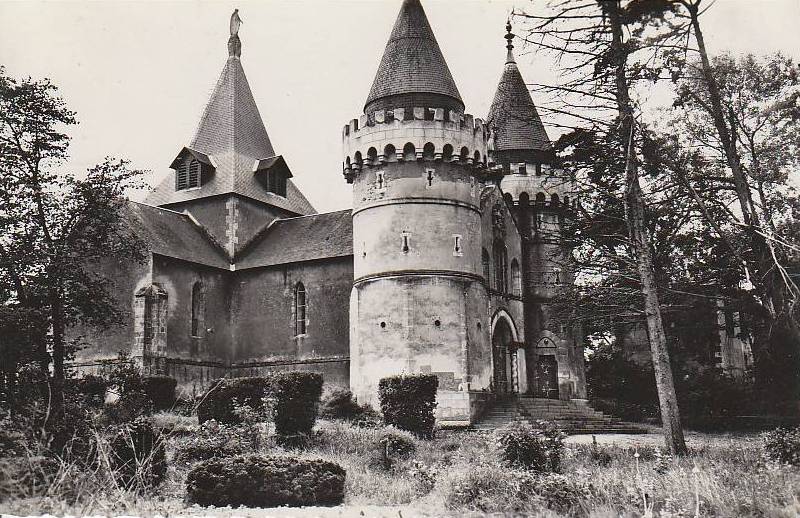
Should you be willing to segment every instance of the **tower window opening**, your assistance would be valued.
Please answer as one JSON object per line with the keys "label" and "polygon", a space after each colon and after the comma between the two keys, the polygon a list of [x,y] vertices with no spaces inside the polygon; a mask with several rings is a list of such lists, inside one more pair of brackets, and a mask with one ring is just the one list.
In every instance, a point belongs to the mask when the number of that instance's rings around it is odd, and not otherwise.
{"label": "tower window opening", "polygon": [[454,245],[453,254],[455,256],[461,256],[463,255],[462,248],[462,236],[454,233],[453,237],[454,241]]}
{"label": "tower window opening", "polygon": [[525,163],[521,163],[520,165],[519,163],[518,173],[521,175],[527,175],[527,168]]}
{"label": "tower window opening", "polygon": [[495,289],[501,293],[507,293],[508,289],[507,278],[507,253],[505,245],[502,240],[496,240],[494,244]]}
{"label": "tower window opening", "polygon": [[377,152],[376,148],[372,147],[370,147],[367,152],[367,165],[372,166],[378,165],[377,164]]}
{"label": "tower window opening", "polygon": [[276,195],[286,197],[287,179],[286,175],[280,171],[270,171],[267,176],[267,191]]}
{"label": "tower window opening", "polygon": [[402,244],[401,249],[403,253],[408,253],[410,249],[409,240],[410,242],[410,234],[406,232],[402,232]]}
{"label": "tower window opening", "polygon": [[410,143],[406,143],[403,149],[403,161],[414,161],[416,158],[416,149],[414,144]]}
{"label": "tower window opening", "polygon": [[434,179],[435,170],[429,168],[425,170],[426,172],[427,187],[431,187]]}
{"label": "tower window opening", "polygon": [[488,288],[490,284],[490,259],[489,254],[486,248],[482,248],[482,260],[483,276]]}
{"label": "tower window opening", "polygon": [[393,144],[387,144],[384,149],[384,159],[388,162],[392,162],[396,161],[396,150]]}
{"label": "tower window opening", "polygon": [[385,180],[385,173],[382,171],[380,171],[376,173],[376,187],[379,189],[383,189],[386,187]]}
{"label": "tower window opening", "polygon": [[541,164],[537,163],[535,167],[535,175],[537,176],[541,176],[542,174],[542,168]]}
{"label": "tower window opening", "polygon": [[199,160],[187,158],[180,163],[176,170],[176,177],[175,190],[182,190],[201,187],[201,174],[202,170]]}
{"label": "tower window opening", "polygon": [[511,275],[512,291],[513,295],[518,296],[522,296],[522,287],[520,269],[519,264],[516,258],[514,258],[511,263]]}
{"label": "tower window opening", "polygon": [[429,142],[424,145],[423,150],[423,158],[426,160],[434,160],[435,156],[435,145]]}
{"label": "tower window opening", "polygon": [[469,156],[469,152],[467,147],[462,147],[460,153],[460,161],[465,164]]}
{"label": "tower window opening", "polygon": [[442,151],[442,155],[443,161],[444,161],[448,162],[452,160],[453,152],[453,146],[449,144],[445,144]]}
{"label": "tower window opening", "polygon": [[307,331],[307,302],[306,291],[302,283],[298,282],[296,285],[294,295],[295,332],[295,336],[305,335]]}

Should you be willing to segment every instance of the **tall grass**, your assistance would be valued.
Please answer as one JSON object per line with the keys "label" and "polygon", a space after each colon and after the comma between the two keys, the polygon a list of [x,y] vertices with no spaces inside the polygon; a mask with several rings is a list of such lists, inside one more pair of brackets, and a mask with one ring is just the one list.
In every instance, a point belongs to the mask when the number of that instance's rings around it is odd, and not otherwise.
{"label": "tall grass", "polygon": [[[479,516],[485,513],[534,516],[584,516],[588,517],[651,516],[655,517],[740,516],[792,517],[800,515],[800,468],[776,464],[764,459],[759,436],[695,435],[689,456],[678,458],[665,457],[656,447],[567,445],[559,474],[534,474],[502,465],[490,434],[442,430],[433,440],[422,440],[389,427],[360,428],[347,423],[322,420],[304,450],[285,450],[272,441],[260,441],[258,451],[265,454],[295,455],[333,461],[347,470],[345,505],[363,507],[401,505],[435,516]],[[196,424],[185,418],[163,415],[154,421],[166,433],[169,465],[166,482],[152,492],[129,490],[117,484],[108,452],[99,436],[99,460],[90,469],[64,461],[37,481],[35,467],[17,481],[12,497],[0,503],[0,510],[16,514],[188,514],[184,501],[186,475],[192,463],[173,461],[188,437],[199,432]],[[413,453],[386,456],[384,437],[388,433],[412,444]],[[16,459],[36,465],[36,451]],[[2,481],[0,488],[12,487]]]}

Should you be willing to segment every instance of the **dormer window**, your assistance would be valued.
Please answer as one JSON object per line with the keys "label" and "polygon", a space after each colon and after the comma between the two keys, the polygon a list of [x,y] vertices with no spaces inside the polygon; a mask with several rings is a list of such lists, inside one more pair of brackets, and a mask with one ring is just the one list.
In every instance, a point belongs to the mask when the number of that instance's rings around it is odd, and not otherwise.
{"label": "dormer window", "polygon": [[287,186],[288,180],[293,176],[285,161],[282,156],[274,156],[268,158],[257,160],[254,164],[253,171],[258,181],[267,192],[283,197],[287,197]]}
{"label": "dormer window", "polygon": [[184,147],[169,167],[175,171],[175,190],[178,191],[200,188],[205,182],[209,181],[210,175],[214,172],[214,167],[209,156],[196,150]]}
{"label": "dormer window", "polygon": [[266,184],[267,191],[282,197],[286,197],[287,185],[287,178],[284,172],[276,170],[274,171],[269,171],[266,178],[267,180],[267,186]]}
{"label": "dormer window", "polygon": [[182,160],[176,171],[176,190],[183,190],[195,188],[199,188],[201,184],[201,165],[199,161],[193,158],[187,158]]}

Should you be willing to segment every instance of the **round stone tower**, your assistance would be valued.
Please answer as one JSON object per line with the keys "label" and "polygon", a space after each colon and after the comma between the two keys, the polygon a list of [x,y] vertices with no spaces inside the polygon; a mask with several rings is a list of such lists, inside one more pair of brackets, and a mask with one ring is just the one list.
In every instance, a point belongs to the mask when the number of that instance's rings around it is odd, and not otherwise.
{"label": "round stone tower", "polygon": [[567,399],[584,399],[586,395],[583,353],[580,330],[559,321],[552,309],[565,287],[575,282],[570,253],[562,228],[565,219],[569,218],[575,205],[574,185],[556,165],[551,143],[523,78],[515,61],[513,50],[513,35],[510,23],[506,25],[507,58],[487,122],[492,131],[490,159],[502,172],[500,186],[512,208],[522,239],[526,356],[529,390],[539,397]]}
{"label": "round stone tower", "polygon": [[353,233],[354,279],[350,311],[351,389],[361,402],[376,400],[378,382],[382,377],[404,373],[435,373],[440,379],[440,391],[467,389],[473,376],[488,377],[492,362],[484,360],[486,371],[475,372],[478,358],[470,358],[471,351],[488,349],[486,291],[482,284],[480,195],[482,175],[486,167],[488,130],[484,122],[464,113],[464,105],[419,0],[404,0],[365,106],[365,113],[343,128],[343,167],[345,179],[353,185]]}

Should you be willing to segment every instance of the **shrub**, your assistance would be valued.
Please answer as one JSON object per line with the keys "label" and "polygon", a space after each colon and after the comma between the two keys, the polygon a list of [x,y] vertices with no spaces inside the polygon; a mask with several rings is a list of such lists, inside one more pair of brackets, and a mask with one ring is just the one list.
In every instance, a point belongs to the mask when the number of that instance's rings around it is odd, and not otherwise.
{"label": "shrub", "polygon": [[510,466],[541,472],[557,471],[559,467],[564,448],[563,442],[564,434],[555,427],[540,421],[537,428],[526,423],[515,423],[496,432],[496,443],[501,461]]}
{"label": "shrub", "polygon": [[187,495],[190,502],[205,506],[228,506],[268,507],[283,506],[337,505],[342,503],[344,495],[345,470],[337,464],[320,460],[309,460],[290,457],[267,457],[252,455],[204,461],[190,471],[187,480]]}
{"label": "shrub", "polygon": [[220,423],[227,424],[237,424],[241,420],[235,413],[235,403],[249,407],[257,411],[263,411],[268,379],[261,377],[245,377],[241,378],[222,379],[215,383],[203,397],[197,408],[198,421],[202,424],[206,421],[213,419]]}
{"label": "shrub", "polygon": [[143,416],[149,416],[152,412],[152,402],[145,392],[141,390],[128,390],[120,395],[119,399],[105,406],[104,411],[105,417],[112,423],[119,424],[130,423]]}
{"label": "shrub", "polygon": [[228,457],[243,454],[254,449],[250,434],[244,432],[236,426],[220,424],[213,420],[209,420],[200,425],[200,429],[194,434],[181,440],[178,445],[175,457],[177,461],[192,462],[207,460],[213,458]]}
{"label": "shrub", "polygon": [[319,411],[320,417],[328,419],[353,420],[359,417],[362,412],[362,409],[355,400],[351,391],[343,389],[334,389],[325,396],[321,402]]}
{"label": "shrub", "polygon": [[273,372],[267,377],[268,385],[267,394],[274,402],[273,416],[276,433],[284,438],[310,434],[316,421],[319,402],[322,391],[323,379],[321,374],[309,372]]}
{"label": "shrub", "polygon": [[142,387],[143,391],[151,401],[155,410],[167,410],[173,407],[176,402],[176,393],[177,379],[167,376],[148,376],[142,378]]}
{"label": "shrub", "polygon": [[800,426],[793,429],[783,428],[779,428],[763,434],[763,438],[764,454],[768,459],[773,461],[796,466],[800,466]]}
{"label": "shrub", "polygon": [[410,375],[408,376],[394,376],[381,379],[379,383],[379,396],[381,408],[386,423],[411,432],[420,437],[432,437],[435,421],[434,411],[436,407],[436,393],[438,386],[438,378],[434,375]]}
{"label": "shrub", "polygon": [[154,429],[149,420],[140,418],[131,423],[124,426],[119,430],[110,442],[111,452],[110,458],[115,471],[114,475],[118,482],[127,488],[146,488],[158,486],[165,478],[167,465],[164,445],[159,434]]}
{"label": "shrub", "polygon": [[100,407],[104,404],[107,391],[107,383],[102,377],[93,375],[87,375],[74,381],[76,390],[79,394],[83,395],[88,405],[96,407]]}
{"label": "shrub", "polygon": [[408,458],[416,450],[416,446],[411,435],[406,436],[403,432],[388,431],[383,434],[379,442],[381,453],[381,457],[384,469],[390,469],[394,461]]}
{"label": "shrub", "polygon": [[352,424],[360,428],[365,428],[372,429],[379,428],[385,425],[383,418],[380,413],[376,411],[369,405],[360,405],[360,414],[352,422]]}

